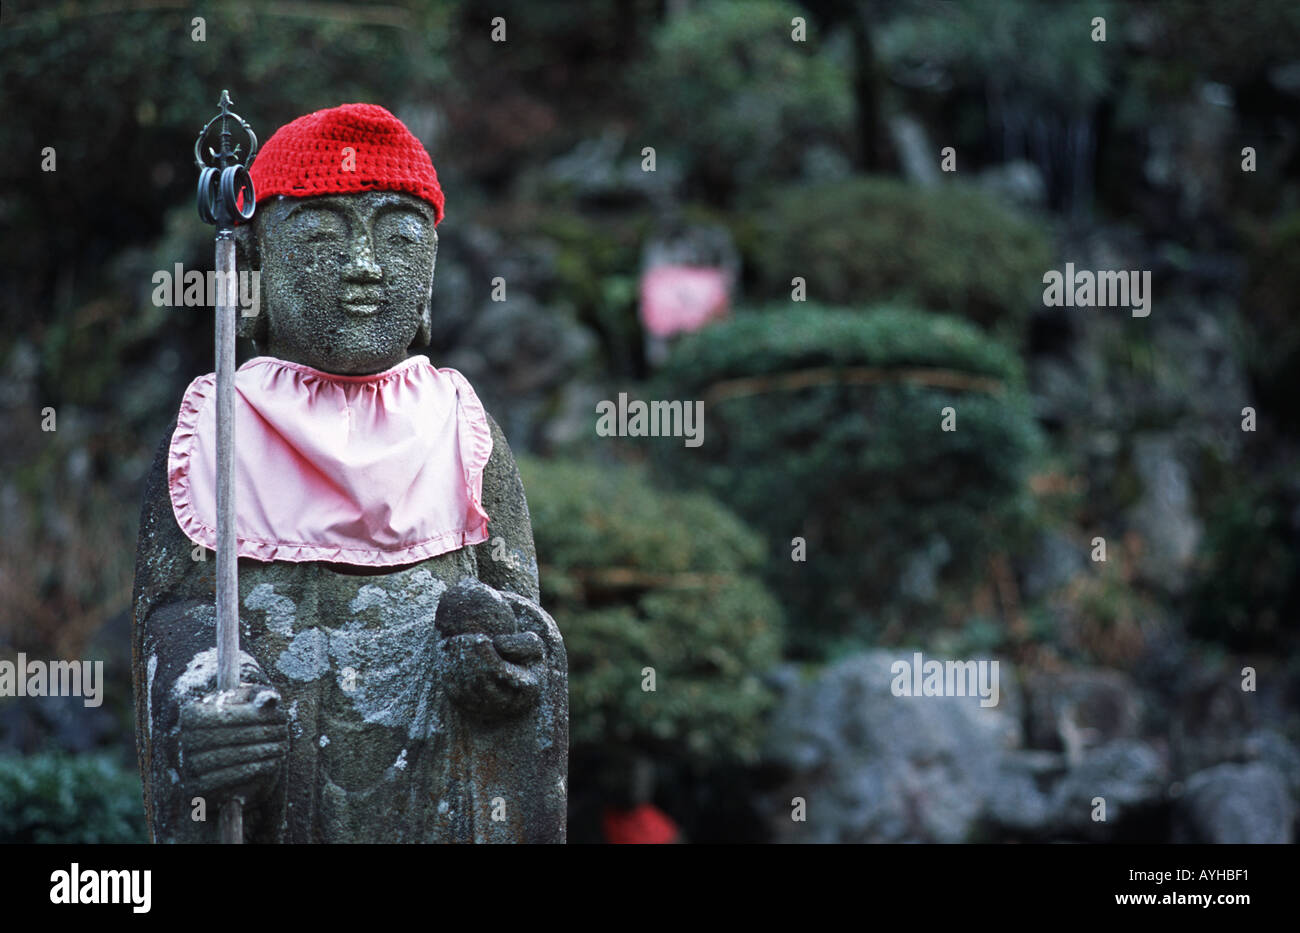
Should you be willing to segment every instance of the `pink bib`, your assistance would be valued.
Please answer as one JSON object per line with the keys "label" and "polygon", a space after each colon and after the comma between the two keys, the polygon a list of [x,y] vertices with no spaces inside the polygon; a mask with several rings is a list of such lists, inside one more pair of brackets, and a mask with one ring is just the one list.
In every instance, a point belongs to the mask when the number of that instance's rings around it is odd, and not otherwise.
{"label": "pink bib", "polygon": [[[265,561],[324,561],[373,566],[407,564],[487,540],[488,517],[481,505],[482,474],[493,447],[486,414],[470,384],[456,369],[435,369],[425,356],[414,356],[386,372],[362,376],[335,375],[272,357],[256,357],[237,369],[235,381],[235,520],[239,556]],[[168,481],[175,518],[189,539],[211,550],[216,546],[216,374],[196,377],[185,393],[169,452]]]}

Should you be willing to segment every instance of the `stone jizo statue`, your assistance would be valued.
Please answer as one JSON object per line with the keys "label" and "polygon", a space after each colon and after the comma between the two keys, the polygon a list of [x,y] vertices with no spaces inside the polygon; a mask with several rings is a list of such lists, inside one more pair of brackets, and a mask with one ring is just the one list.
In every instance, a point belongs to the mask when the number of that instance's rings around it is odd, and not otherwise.
{"label": "stone jizo statue", "polygon": [[524,490],[507,442],[464,378],[407,352],[428,343],[431,293],[443,197],[426,150],[393,115],[373,105],[347,105],[300,117],[268,139],[252,168],[259,206],[252,223],[237,229],[240,268],[260,271],[260,314],[242,321],[261,355],[240,367],[236,380],[236,486],[242,685],[234,695],[216,692],[212,376],[193,381],[149,475],[142,512],[134,600],[133,658],[139,755],[150,833],[155,842],[216,841],[218,808],[234,796],[243,801],[247,842],[564,842],[568,745],[567,666],[561,633],[539,603],[537,564]]}

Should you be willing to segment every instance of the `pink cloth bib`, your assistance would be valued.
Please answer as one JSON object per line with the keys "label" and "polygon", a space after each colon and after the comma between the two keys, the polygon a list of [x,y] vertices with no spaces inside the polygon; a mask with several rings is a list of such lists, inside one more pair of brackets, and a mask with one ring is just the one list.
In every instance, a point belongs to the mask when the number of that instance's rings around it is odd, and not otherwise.
{"label": "pink cloth bib", "polygon": [[[468,381],[455,369],[435,369],[425,356],[414,356],[386,372],[362,376],[335,375],[272,357],[256,357],[237,369],[235,381],[235,521],[239,556],[266,561],[326,561],[371,566],[389,566],[415,562],[488,539],[488,517],[481,505],[482,475],[493,446],[486,414]],[[169,452],[168,481],[175,518],[189,539],[212,550],[216,544],[216,374],[196,377],[185,393]]]}

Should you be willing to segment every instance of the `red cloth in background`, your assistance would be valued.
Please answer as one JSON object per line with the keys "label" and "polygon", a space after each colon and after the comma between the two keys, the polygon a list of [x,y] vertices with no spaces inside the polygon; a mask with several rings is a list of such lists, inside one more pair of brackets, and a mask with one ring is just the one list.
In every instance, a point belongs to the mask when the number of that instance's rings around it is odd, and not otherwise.
{"label": "red cloth in background", "polygon": [[630,810],[606,808],[602,818],[604,836],[609,844],[668,844],[677,842],[680,835],[679,828],[669,816],[651,804],[644,803]]}
{"label": "red cloth in background", "polygon": [[712,320],[726,315],[729,307],[729,296],[725,271],[721,268],[674,265],[659,265],[646,271],[641,280],[641,319],[648,332],[659,337],[669,337],[675,334],[696,331]]}

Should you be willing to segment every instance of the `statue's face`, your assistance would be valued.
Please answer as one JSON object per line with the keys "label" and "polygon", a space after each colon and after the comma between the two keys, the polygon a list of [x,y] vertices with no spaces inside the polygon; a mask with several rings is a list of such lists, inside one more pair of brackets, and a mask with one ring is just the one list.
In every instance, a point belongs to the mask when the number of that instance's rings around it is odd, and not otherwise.
{"label": "statue's face", "polygon": [[272,200],[259,207],[255,224],[261,274],[261,298],[266,320],[266,350],[267,354],[338,374],[368,374],[388,369],[405,359],[428,311],[438,242],[432,207],[405,192],[367,192]]}

